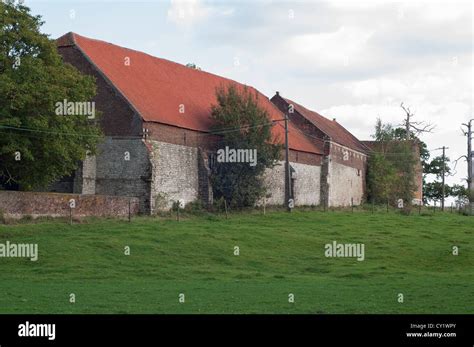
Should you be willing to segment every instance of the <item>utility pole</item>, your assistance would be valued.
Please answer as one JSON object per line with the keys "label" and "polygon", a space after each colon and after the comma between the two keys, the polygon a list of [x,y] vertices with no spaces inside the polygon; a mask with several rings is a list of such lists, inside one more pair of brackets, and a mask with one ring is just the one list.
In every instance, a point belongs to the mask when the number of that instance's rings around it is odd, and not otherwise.
{"label": "utility pole", "polygon": [[292,206],[290,206],[290,200],[292,199],[291,188],[291,172],[289,160],[289,151],[288,130],[288,122],[289,118],[288,114],[285,114],[285,158],[285,168],[286,190],[286,205],[289,213],[290,211],[291,213]]}
{"label": "utility pole", "polygon": [[469,203],[470,203],[469,210],[471,215],[472,213],[472,204],[474,203],[472,193],[472,122],[473,120],[471,119],[468,124],[467,141],[468,141],[467,148],[468,152],[467,157],[468,165],[468,173],[467,180]]}
{"label": "utility pole", "polygon": [[469,199],[469,215],[472,215],[472,208],[474,204],[474,198],[472,182],[472,123],[474,119],[471,119],[467,124],[463,123],[462,125],[466,127],[468,131],[462,133],[467,136],[467,154],[466,158],[467,162],[467,195]]}
{"label": "utility pole", "polygon": [[442,157],[442,194],[441,205],[441,209],[444,213],[445,207],[445,175],[446,161],[446,157],[445,152],[447,148],[448,147],[443,146],[442,149],[443,152]]}
{"label": "utility pole", "polygon": [[474,205],[472,189],[473,189],[472,184],[472,175],[473,171],[472,162],[473,157],[472,154],[472,123],[474,119],[472,119],[466,124],[462,125],[467,127],[467,132],[463,133],[467,136],[467,150],[468,152],[466,157],[467,161],[468,172],[467,179],[467,184],[469,204],[469,214],[472,214],[473,210],[473,205]]}
{"label": "utility pole", "polygon": [[446,149],[449,149],[449,147],[444,146],[439,148],[434,149],[434,151],[437,150],[442,150],[442,165],[441,169],[442,181],[442,186],[441,207],[441,211],[445,211],[445,198],[446,194],[445,190],[445,186],[446,166]]}

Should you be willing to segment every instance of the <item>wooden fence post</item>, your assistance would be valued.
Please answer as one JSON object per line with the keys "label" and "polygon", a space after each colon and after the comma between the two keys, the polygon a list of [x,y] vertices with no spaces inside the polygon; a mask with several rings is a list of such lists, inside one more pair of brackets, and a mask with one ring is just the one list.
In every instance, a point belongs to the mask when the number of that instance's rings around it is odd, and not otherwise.
{"label": "wooden fence post", "polygon": [[180,215],[179,213],[180,207],[180,203],[178,199],[177,204],[177,220],[179,223],[180,219]]}
{"label": "wooden fence post", "polygon": [[225,198],[224,201],[225,211],[226,219],[228,219],[228,216],[227,203]]}

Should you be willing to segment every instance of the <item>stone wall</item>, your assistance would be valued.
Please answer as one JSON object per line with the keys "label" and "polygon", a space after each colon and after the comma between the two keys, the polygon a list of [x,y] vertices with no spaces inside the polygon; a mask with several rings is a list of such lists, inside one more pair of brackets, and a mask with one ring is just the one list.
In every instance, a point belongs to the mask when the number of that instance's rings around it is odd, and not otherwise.
{"label": "stone wall", "polygon": [[80,167],[76,171],[74,176],[73,187],[73,193],[80,194],[95,194],[96,190],[96,156],[86,156],[85,160],[81,163]]}
{"label": "stone wall", "polygon": [[[220,137],[174,126],[144,121],[133,107],[120,92],[89,60],[79,48],[70,43],[61,45],[58,49],[64,60],[75,66],[83,73],[94,76],[97,81],[97,95],[94,99],[101,114],[100,121],[105,135],[109,136],[104,143],[100,145],[97,156],[86,159],[74,177],[74,181],[64,181],[55,188],[59,190],[69,190],[86,194],[96,194],[140,197],[140,212],[145,213],[153,213],[156,209],[156,201],[161,198],[163,204],[162,208],[170,208],[173,201],[180,199],[186,203],[200,199],[208,202],[212,201],[212,190],[207,183],[208,173],[208,166],[206,162],[206,151],[214,151],[220,140]],[[293,189],[296,205],[319,205],[322,199],[332,206],[348,205],[352,196],[356,205],[362,201],[365,187],[365,165],[358,152],[347,161],[341,161],[342,151],[335,147],[327,151],[327,165],[322,164],[323,156],[290,150],[290,162],[296,172]],[[279,166],[265,172],[265,183],[272,195],[267,204],[283,205],[285,198],[285,177],[283,161]],[[301,116],[295,114],[290,116],[294,124],[318,139],[325,138],[324,134]],[[125,160],[126,152],[130,153],[130,160]],[[140,139],[143,134],[147,139]]]}
{"label": "stone wall", "polygon": [[169,209],[174,201],[181,200],[186,204],[201,199],[205,205],[212,202],[212,189],[209,184],[209,171],[206,152],[197,148],[151,140],[143,140],[138,138],[106,137],[105,141],[98,146],[97,156],[88,156],[74,175],[74,193],[81,194],[91,194],[121,196],[137,196],[140,200],[140,212],[146,214],[154,213],[157,209],[155,205],[159,201],[158,209]]}
{"label": "stone wall", "polygon": [[364,195],[364,186],[365,176],[362,171],[356,168],[341,164],[334,161],[330,161],[329,166],[328,182],[329,200],[328,205],[336,207],[341,206],[350,206],[352,197],[354,205],[359,205],[362,203]]}
{"label": "stone wall", "polygon": [[150,156],[153,172],[151,186],[151,212],[162,209],[169,209],[172,205],[174,201],[181,200],[185,204],[195,201],[199,198],[199,184],[198,161],[198,148],[156,141],[149,141],[151,148],[151,156]]}
{"label": "stone wall", "polygon": [[358,205],[362,204],[365,197],[366,181],[367,155],[330,141],[326,145],[329,150],[329,154],[326,158],[327,169],[323,170],[327,177],[327,187],[324,189],[327,193],[327,206],[333,207],[350,206],[353,198],[354,205]]}
{"label": "stone wall", "polygon": [[[98,147],[97,157],[88,157],[74,177],[74,193],[125,196],[137,196],[140,200],[140,213],[150,214],[160,210],[168,210],[177,199],[187,204],[200,199],[205,206],[212,202],[212,189],[209,184],[209,171],[207,152],[199,148],[153,140],[147,140],[116,137],[109,137]],[[331,153],[322,164],[321,156],[290,151],[290,162],[293,169],[293,194],[296,206],[311,205],[321,205],[327,199],[327,206],[350,206],[352,197],[356,205],[360,204],[364,198],[365,180],[365,158],[354,152],[349,155],[349,160],[344,160],[342,151],[332,148]],[[278,165],[271,169],[267,169],[264,175],[264,182],[270,196],[265,203],[269,205],[283,205],[285,200],[285,182],[284,161],[279,161]]]}
{"label": "stone wall", "polygon": [[270,195],[266,199],[266,205],[280,205],[284,204],[285,198],[285,161],[279,161],[277,165],[270,169],[265,169],[263,181],[265,186],[267,190],[267,195]]}
{"label": "stone wall", "polygon": [[199,190],[198,194],[202,203],[204,207],[210,207],[213,203],[213,192],[212,185],[210,181],[211,172],[210,165],[209,153],[199,147],[198,152],[198,182]]}
{"label": "stone wall", "polygon": [[[300,163],[290,162],[291,167],[294,169],[292,182],[293,186],[293,193],[295,204],[295,206],[314,205],[320,205],[320,192],[321,166],[312,165]],[[277,166],[271,169],[266,169],[264,176],[264,184],[267,189],[267,194],[271,195],[266,201],[266,205],[283,205],[285,201],[285,161],[279,161]]]}
{"label": "stone wall", "polygon": [[295,204],[297,206],[320,205],[320,198],[321,167],[322,166],[316,166],[298,163],[291,163],[290,164],[295,171],[293,174],[293,181],[292,179]]}
{"label": "stone wall", "polygon": [[135,197],[128,197],[89,195],[36,192],[0,191],[0,211],[8,218],[20,218],[23,216],[31,216],[35,218],[43,216],[60,217],[69,217],[71,212],[70,205],[71,198],[75,200],[75,207],[72,211],[72,216],[77,217],[95,216],[102,217],[112,216],[113,217],[128,217],[130,205],[130,215],[136,215],[139,211],[139,199]]}
{"label": "stone wall", "polygon": [[[140,212],[145,213],[149,212],[150,203],[151,167],[147,145],[143,140],[139,139],[116,138],[108,137],[105,141],[99,145],[97,156],[95,162],[96,172],[95,193],[101,195],[132,196],[140,197]],[[86,168],[82,169],[86,172],[91,168]],[[93,165],[92,160],[88,164]]]}

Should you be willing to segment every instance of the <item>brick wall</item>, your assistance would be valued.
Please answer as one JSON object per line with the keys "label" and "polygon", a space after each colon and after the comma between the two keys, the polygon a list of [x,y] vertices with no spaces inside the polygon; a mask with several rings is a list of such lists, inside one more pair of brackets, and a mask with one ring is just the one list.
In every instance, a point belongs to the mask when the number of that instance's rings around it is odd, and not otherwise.
{"label": "brick wall", "polygon": [[97,108],[101,113],[100,120],[101,127],[105,135],[110,136],[130,136],[128,135],[140,136],[142,131],[142,122],[141,118],[130,106],[126,100],[122,95],[94,65],[84,55],[76,46],[67,46],[65,47],[59,47],[58,50],[64,61],[71,64],[83,73],[95,77],[97,86],[97,94],[94,100],[96,102]]}
{"label": "brick wall", "polygon": [[185,146],[198,147],[210,151],[215,150],[219,143],[220,137],[215,135],[193,130],[181,128],[169,125],[159,123],[145,122],[144,124],[144,128],[148,129],[147,135],[147,139],[156,141]]}
{"label": "brick wall", "polygon": [[331,161],[336,162],[345,166],[351,167],[360,170],[365,170],[367,165],[367,155],[363,153],[359,152],[333,142],[330,142],[330,147],[329,154],[331,157]]}
{"label": "brick wall", "polygon": [[127,217],[129,212],[129,201],[130,203],[130,213],[135,216],[139,210],[139,199],[134,197],[103,196],[97,195],[64,194],[56,193],[34,192],[0,191],[0,210],[6,217],[13,218],[19,218],[23,216],[29,216],[38,217],[42,216],[61,217],[69,217],[70,213],[69,202],[74,198],[76,207],[72,211],[72,215],[76,217],[95,216],[104,217],[108,216],[119,217]]}
{"label": "brick wall", "polygon": [[[100,115],[99,119],[103,133],[107,136],[104,142],[99,145],[97,156],[86,159],[74,176],[73,189],[75,193],[129,196],[140,196],[140,211],[148,214],[150,207],[150,193],[151,167],[147,147],[142,138],[143,121],[134,108],[128,103],[126,99],[113,85],[89,60],[76,46],[59,46],[58,50],[64,61],[71,64],[83,73],[95,77],[97,86],[97,94],[94,100]],[[127,150],[130,154],[130,161],[124,161],[124,154]],[[54,189],[70,189],[70,185],[63,185]]]}
{"label": "brick wall", "polygon": [[[156,200],[159,196],[166,200],[165,207],[169,208],[174,200],[181,199],[186,203],[199,199],[208,202],[212,201],[212,190],[208,184],[207,153],[218,149],[220,137],[196,131],[163,124],[142,121],[141,118],[123,96],[76,46],[63,46],[58,49],[65,61],[70,63],[84,73],[94,76],[97,81],[97,95],[95,99],[98,109],[102,114],[100,120],[103,131],[108,136],[105,142],[100,145],[97,157],[86,160],[76,174],[74,181],[74,192],[92,194],[115,195],[124,196],[131,195],[140,197],[140,212],[145,213],[154,213]],[[298,176],[294,182],[295,203],[302,205],[319,204],[321,192],[321,167],[323,156],[290,150],[290,161],[296,170]],[[284,202],[285,179],[283,166],[278,166],[266,172],[266,184],[272,196],[272,203],[280,204]],[[323,134],[302,118],[292,117],[292,121],[297,122],[300,127],[320,138]],[[124,151],[129,151],[131,157],[129,162],[124,160]],[[142,129],[147,129],[145,142],[141,139]],[[134,139],[126,138],[126,136],[137,137]]]}
{"label": "brick wall", "polygon": [[281,96],[277,94],[271,98],[271,102],[275,104],[279,109],[280,111],[289,116],[289,118],[294,125],[303,132],[312,136],[311,140],[316,143],[319,147],[327,136],[312,123],[295,110],[291,113],[289,109],[289,104]]}

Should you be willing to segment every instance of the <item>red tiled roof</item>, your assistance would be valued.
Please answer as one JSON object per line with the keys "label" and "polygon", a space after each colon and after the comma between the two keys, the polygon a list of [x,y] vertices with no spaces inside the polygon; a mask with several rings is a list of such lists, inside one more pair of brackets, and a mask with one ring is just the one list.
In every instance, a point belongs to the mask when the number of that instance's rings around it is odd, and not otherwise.
{"label": "red tiled roof", "polygon": [[[145,121],[162,123],[193,130],[208,132],[212,124],[210,116],[211,106],[217,103],[215,92],[218,87],[234,84],[240,89],[245,86],[232,80],[209,73],[190,68],[174,62],[152,56],[145,53],[125,48],[102,41],[84,37],[74,33],[69,33],[57,39],[57,46],[76,45],[89,59],[113,84],[134,107]],[[319,154],[323,154],[323,149],[314,144],[296,128],[290,124],[289,144],[291,149]],[[252,87],[247,88],[257,96],[259,105],[267,111],[271,120],[283,119],[283,115],[265,96]],[[284,139],[284,129],[280,121],[273,129],[274,138],[281,143]],[[180,105],[184,105],[185,113],[180,113]],[[129,67],[124,63],[126,58],[130,61]]]}
{"label": "red tiled roof", "polygon": [[316,112],[308,109],[297,103],[291,100],[284,98],[287,103],[293,105],[295,110],[319,129],[331,138],[331,140],[339,144],[347,147],[351,149],[359,151],[365,153],[369,149],[363,144],[353,135],[340,124],[337,121],[328,119]]}

